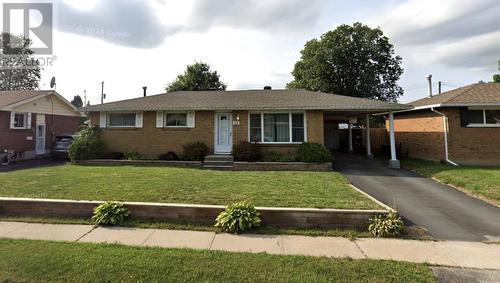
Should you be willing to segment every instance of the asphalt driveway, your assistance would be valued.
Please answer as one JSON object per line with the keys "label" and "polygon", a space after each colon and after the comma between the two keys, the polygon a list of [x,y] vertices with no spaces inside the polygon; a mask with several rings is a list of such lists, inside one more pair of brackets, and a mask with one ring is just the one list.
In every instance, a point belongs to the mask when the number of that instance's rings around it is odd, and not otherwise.
{"label": "asphalt driveway", "polygon": [[459,191],[407,170],[403,169],[396,170],[387,168],[386,162],[379,160],[368,160],[361,156],[336,153],[334,165],[335,169],[343,174],[357,187],[396,210],[409,221],[428,230],[434,238],[446,240],[479,241],[500,241],[500,208],[471,197]]}

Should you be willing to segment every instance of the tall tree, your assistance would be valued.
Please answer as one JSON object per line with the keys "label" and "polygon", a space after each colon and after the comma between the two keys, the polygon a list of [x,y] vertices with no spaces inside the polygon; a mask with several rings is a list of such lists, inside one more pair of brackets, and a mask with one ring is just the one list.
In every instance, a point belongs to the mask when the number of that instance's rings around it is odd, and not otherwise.
{"label": "tall tree", "polygon": [[377,28],[373,29],[361,23],[355,23],[351,26],[343,24],[335,29],[324,34],[318,39],[313,39],[307,42],[301,53],[301,59],[295,64],[292,74],[295,79],[286,86],[290,88],[302,88],[310,90],[328,92],[342,95],[391,101],[395,101],[403,94],[403,90],[397,83],[403,72],[401,65],[402,58],[394,54],[394,48],[387,37],[383,35],[382,29]]}
{"label": "tall tree", "polygon": [[76,95],[71,102],[75,107],[79,108],[83,106],[83,102],[82,98],[78,95]]}
{"label": "tall tree", "polygon": [[2,33],[1,41],[2,51],[0,54],[0,90],[33,90],[37,88],[40,78],[40,73],[41,69],[39,63],[32,57],[33,51],[30,50],[31,40],[12,35],[8,33]]}
{"label": "tall tree", "polygon": [[220,77],[216,71],[212,71],[209,65],[205,63],[201,62],[196,62],[193,64],[187,66],[186,71],[182,74],[178,75],[176,79],[166,87],[166,92],[179,91],[191,91],[214,90],[226,90],[226,85],[220,81]]}

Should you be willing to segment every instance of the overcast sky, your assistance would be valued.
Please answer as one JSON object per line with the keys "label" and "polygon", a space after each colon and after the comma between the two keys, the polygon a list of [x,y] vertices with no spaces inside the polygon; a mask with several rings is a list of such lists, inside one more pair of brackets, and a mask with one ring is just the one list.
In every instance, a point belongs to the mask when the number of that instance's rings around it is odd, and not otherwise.
{"label": "overcast sky", "polygon": [[443,81],[443,89],[447,90],[482,80],[489,81],[497,69],[497,62],[500,58],[500,1],[496,0],[414,0],[402,1],[390,0],[374,1],[270,0],[182,0],[63,0],[55,2],[54,54],[58,57],[53,67],[44,68],[41,89],[48,89],[51,76],[57,77],[57,91],[69,99],[87,89],[88,98],[92,104],[99,103],[101,81],[105,81],[106,102],[141,96],[143,86],[148,86],[148,94],[163,93],[166,85],[185,69],[186,65],[198,61],[208,62],[219,73],[229,89],[259,89],[268,84],[275,89],[283,88],[292,78],[290,73],[306,41],[317,37],[343,23],[350,24],[359,21],[374,27],[379,26],[390,39],[397,54],[403,58],[404,74],[399,82],[406,92],[400,101],[407,102],[427,95],[425,75],[433,74],[436,90],[438,80]]}

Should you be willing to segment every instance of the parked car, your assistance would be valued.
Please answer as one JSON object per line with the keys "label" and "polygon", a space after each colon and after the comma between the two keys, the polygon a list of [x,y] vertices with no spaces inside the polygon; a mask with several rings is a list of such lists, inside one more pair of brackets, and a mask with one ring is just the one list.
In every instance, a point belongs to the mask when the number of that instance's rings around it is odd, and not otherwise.
{"label": "parked car", "polygon": [[68,151],[70,146],[73,142],[75,138],[75,135],[69,134],[63,134],[55,137],[55,141],[54,142],[51,150],[51,154],[54,159],[67,159],[69,158]]}

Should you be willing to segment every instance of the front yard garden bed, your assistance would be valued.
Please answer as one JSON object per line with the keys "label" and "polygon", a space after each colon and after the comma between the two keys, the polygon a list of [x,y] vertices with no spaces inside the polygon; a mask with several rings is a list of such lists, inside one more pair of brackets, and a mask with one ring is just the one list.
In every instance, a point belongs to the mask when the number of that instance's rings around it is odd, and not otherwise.
{"label": "front yard garden bed", "polygon": [[183,168],[139,166],[90,166],[62,165],[0,173],[0,196],[7,197],[82,200],[106,200],[140,202],[179,203],[217,205],[227,205],[242,200],[252,201],[255,206],[268,207],[293,207],[349,209],[381,209],[379,205],[364,195],[349,186],[348,180],[337,172],[229,172]]}
{"label": "front yard garden bed", "polygon": [[498,206],[500,205],[500,167],[488,166],[490,167],[470,166],[452,166],[430,161],[418,160],[402,160],[402,165],[403,167],[416,172],[424,176],[435,179],[440,182],[450,185],[466,193],[484,200]]}
{"label": "front yard garden bed", "polygon": [[[387,210],[358,210],[332,209],[257,207],[263,223],[267,226],[275,227],[324,228],[348,228],[362,231],[366,229],[368,219],[374,215],[387,214]],[[103,202],[97,201],[84,201],[6,198],[0,198],[0,215],[9,216],[65,217],[90,218],[95,207]],[[212,224],[219,213],[224,210],[225,206],[208,205],[176,204],[124,202],[124,205],[135,219],[147,220],[186,222]]]}

